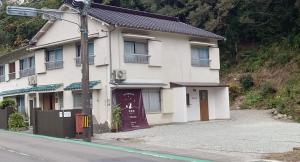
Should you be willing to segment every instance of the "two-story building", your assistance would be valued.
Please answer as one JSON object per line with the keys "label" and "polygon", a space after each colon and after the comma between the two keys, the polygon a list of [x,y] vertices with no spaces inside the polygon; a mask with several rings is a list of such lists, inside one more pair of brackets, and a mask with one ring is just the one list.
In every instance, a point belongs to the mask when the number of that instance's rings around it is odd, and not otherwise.
{"label": "two-story building", "polygon": [[[131,93],[133,89],[140,91],[141,98],[146,115],[149,124],[158,124],[176,122],[184,122],[201,120],[230,119],[228,87],[220,84],[219,74],[220,64],[218,41],[225,38],[212,33],[181,22],[176,18],[150,13],[115,7],[97,4],[92,4],[89,14],[89,41],[88,50],[90,67],[90,96],[95,125],[106,127],[110,126],[112,109],[116,102],[116,95],[119,91]],[[73,23],[59,20],[49,20],[34,37],[28,47],[19,49],[0,57],[0,98],[11,97],[16,99],[18,106],[18,111],[29,117],[32,108],[39,107],[43,110],[58,110],[81,108],[81,76],[80,39],[79,27]],[[79,24],[79,15],[70,13],[65,13],[62,18]],[[61,11],[76,11],[71,7],[65,4],[60,7]]]}

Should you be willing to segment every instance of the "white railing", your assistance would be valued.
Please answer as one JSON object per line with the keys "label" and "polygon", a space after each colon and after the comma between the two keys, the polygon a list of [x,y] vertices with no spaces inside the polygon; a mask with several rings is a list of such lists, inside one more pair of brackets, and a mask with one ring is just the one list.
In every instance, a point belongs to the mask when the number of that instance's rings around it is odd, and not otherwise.
{"label": "white railing", "polygon": [[35,75],[35,68],[28,68],[30,69],[26,69],[20,70],[20,77],[24,77],[28,76]]}
{"label": "white railing", "polygon": [[63,68],[63,61],[62,60],[58,60],[56,61],[46,62],[45,65],[46,65],[46,69],[49,70],[55,69],[59,69]]}
{"label": "white railing", "polygon": [[192,62],[192,66],[203,67],[209,67],[210,65],[210,60],[208,59],[193,59]]}
{"label": "white railing", "polygon": [[[88,57],[89,61],[89,65],[93,65],[94,64],[94,60],[95,56],[93,55],[91,55]],[[75,58],[76,66],[81,66],[81,57],[77,57]]]}
{"label": "white railing", "polygon": [[148,64],[149,62],[149,58],[150,56],[146,54],[127,54],[129,55],[125,55],[124,59],[125,63],[135,63],[144,64]]}

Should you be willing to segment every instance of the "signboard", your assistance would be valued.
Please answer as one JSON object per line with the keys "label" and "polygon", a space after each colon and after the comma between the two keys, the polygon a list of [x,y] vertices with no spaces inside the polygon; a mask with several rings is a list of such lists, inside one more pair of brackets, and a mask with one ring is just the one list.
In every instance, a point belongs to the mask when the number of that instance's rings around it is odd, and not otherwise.
{"label": "signboard", "polygon": [[145,111],[143,103],[142,93],[140,89],[127,89],[129,90],[123,89],[119,89],[121,90],[116,90],[116,95],[117,103],[120,105],[121,109],[121,130],[123,131],[127,131],[145,128],[149,127],[147,120]]}
{"label": "signboard", "polygon": [[59,112],[59,117],[62,117],[60,118],[65,117],[71,117],[71,112],[69,111],[65,111],[67,112]]}
{"label": "signboard", "polygon": [[23,7],[7,6],[7,10],[6,11],[8,15],[23,16],[36,17],[38,13],[36,9],[34,8]]}

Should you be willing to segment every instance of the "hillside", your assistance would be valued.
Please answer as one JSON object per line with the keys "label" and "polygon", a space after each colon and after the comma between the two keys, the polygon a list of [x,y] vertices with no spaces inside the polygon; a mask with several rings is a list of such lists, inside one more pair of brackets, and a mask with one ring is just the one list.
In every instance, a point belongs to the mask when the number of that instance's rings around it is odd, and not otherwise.
{"label": "hillside", "polygon": [[[281,113],[289,115],[294,119],[300,121],[300,42],[300,0],[191,0],[95,0],[95,2],[152,12],[177,17],[182,21],[218,34],[226,37],[226,41],[220,43],[222,63],[222,81],[230,85],[231,95],[231,99],[234,107],[243,108],[255,108],[260,109],[271,108],[275,108]],[[8,16],[5,13],[5,4],[0,11],[0,54],[6,51],[25,45],[45,22],[39,18],[24,18]],[[24,6],[56,8],[63,2],[60,0],[32,0]]]}

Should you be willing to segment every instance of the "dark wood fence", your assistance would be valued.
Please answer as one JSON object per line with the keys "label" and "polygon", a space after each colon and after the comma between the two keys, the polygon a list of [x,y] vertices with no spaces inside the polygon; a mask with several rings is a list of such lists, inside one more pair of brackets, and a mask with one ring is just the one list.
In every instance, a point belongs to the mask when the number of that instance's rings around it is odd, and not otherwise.
{"label": "dark wood fence", "polygon": [[14,109],[15,108],[7,108],[5,109],[0,109],[0,129],[8,129],[8,123],[9,115],[13,113]]}
{"label": "dark wood fence", "polygon": [[81,109],[77,109],[63,110],[65,111],[60,110],[56,110],[42,111],[39,109],[34,109],[33,114],[34,118],[33,121],[33,133],[36,134],[45,135],[49,136],[65,138],[66,137],[70,138],[74,138],[76,134],[76,124],[75,117],[77,113],[81,113]]}

